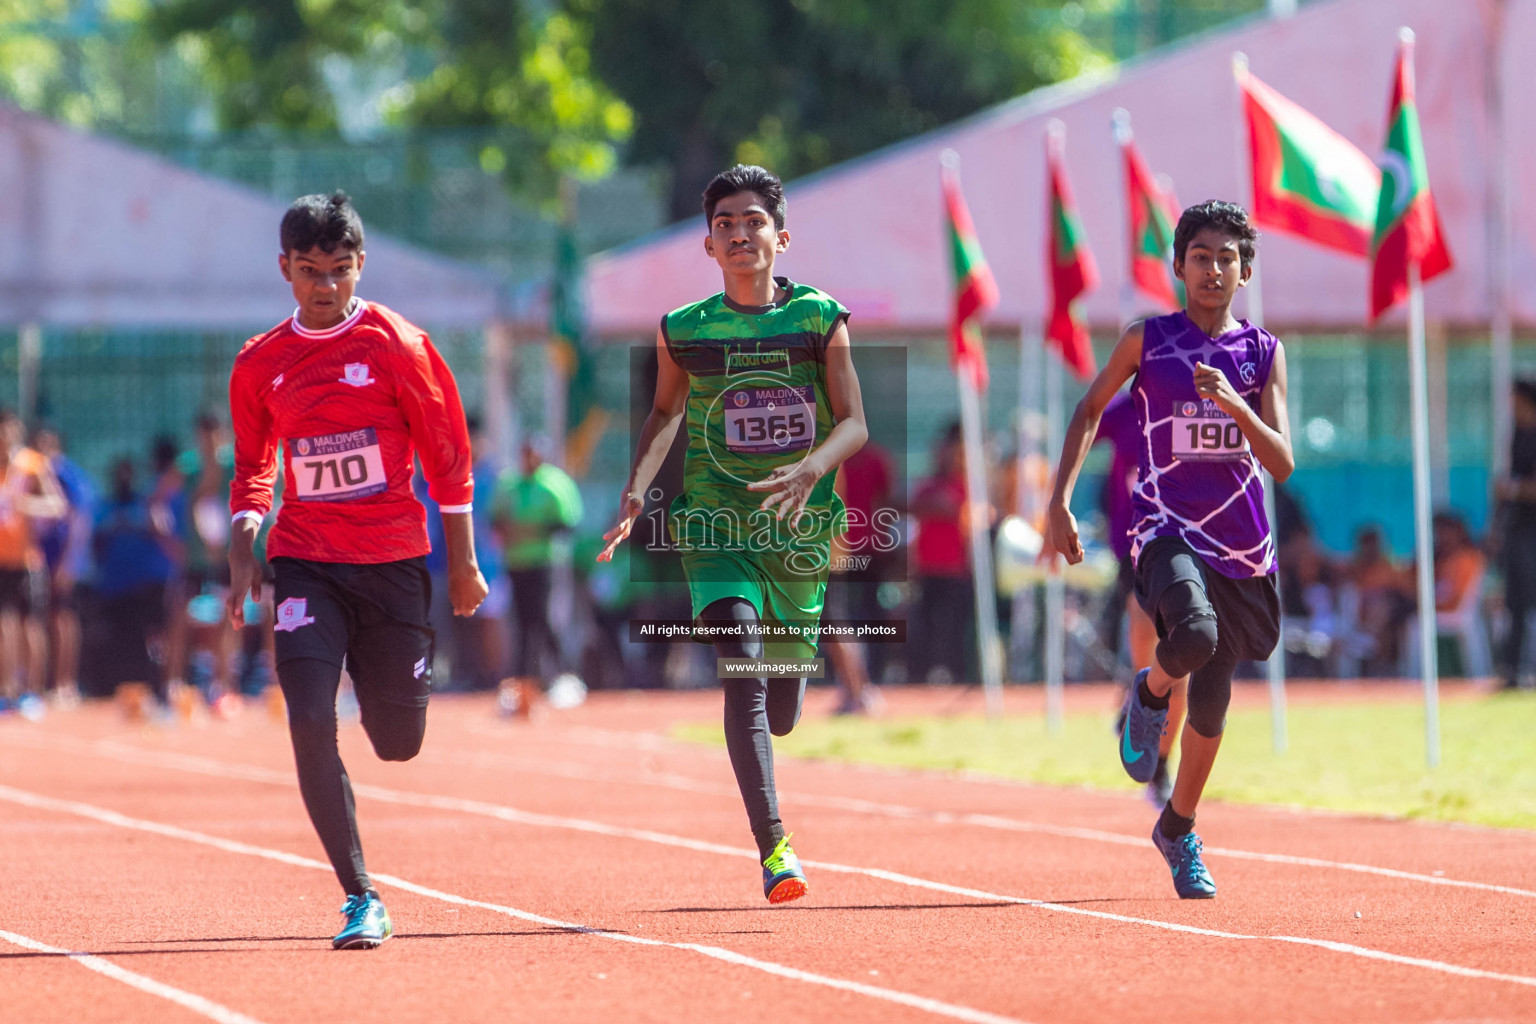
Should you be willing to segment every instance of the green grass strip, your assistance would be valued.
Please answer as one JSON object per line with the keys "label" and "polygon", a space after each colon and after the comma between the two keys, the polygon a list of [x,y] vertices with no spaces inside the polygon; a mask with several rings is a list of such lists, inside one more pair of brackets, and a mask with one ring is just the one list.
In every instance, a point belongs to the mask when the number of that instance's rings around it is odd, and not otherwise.
{"label": "green grass strip", "polygon": [[[1293,704],[1289,713],[1289,750],[1283,756],[1272,753],[1268,712],[1262,709],[1234,711],[1205,796],[1238,803],[1299,806],[1369,814],[1536,829],[1536,695],[1518,693],[1454,699],[1441,703],[1443,762],[1436,770],[1426,768],[1422,706],[1405,700]],[[802,721],[790,736],[775,739],[776,752],[792,757],[910,768],[976,772],[1045,784],[1134,791],[1138,787],[1123,775],[1116,755],[1111,712],[1068,714],[1062,734],[1049,735],[1041,715],[1006,717],[994,723],[976,715],[915,718],[828,718]],[[673,731],[677,738],[723,745],[719,726],[686,723]]]}

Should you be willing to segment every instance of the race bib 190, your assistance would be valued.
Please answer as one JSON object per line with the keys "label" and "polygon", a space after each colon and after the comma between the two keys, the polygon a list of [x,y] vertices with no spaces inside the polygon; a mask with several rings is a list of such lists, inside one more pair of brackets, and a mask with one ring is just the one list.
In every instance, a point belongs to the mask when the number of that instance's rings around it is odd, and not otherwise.
{"label": "race bib 190", "polygon": [[743,388],[726,391],[722,403],[727,446],[732,452],[755,453],[779,453],[809,448],[815,440],[816,408],[813,387],[807,385],[757,388]]}
{"label": "race bib 190", "polygon": [[1239,425],[1212,400],[1201,400],[1174,402],[1172,422],[1172,453],[1180,461],[1228,461],[1243,458],[1249,450],[1248,442]]}
{"label": "race bib 190", "polygon": [[374,428],[290,440],[290,461],[293,473],[292,485],[298,499],[309,501],[347,501],[359,499],[386,491],[388,485],[381,452]]}

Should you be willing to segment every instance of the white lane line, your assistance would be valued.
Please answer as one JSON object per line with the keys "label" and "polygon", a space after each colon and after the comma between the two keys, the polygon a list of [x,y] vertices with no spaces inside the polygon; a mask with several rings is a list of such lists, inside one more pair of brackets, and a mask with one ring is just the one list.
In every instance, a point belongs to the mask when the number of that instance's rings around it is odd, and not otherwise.
{"label": "white lane line", "polygon": [[[945,812],[839,796],[791,792],[780,796],[783,801],[897,819],[1053,836],[1144,849],[1148,844],[1146,837],[1095,829],[1051,824],[984,814]],[[478,767],[502,767],[531,774],[610,784],[639,782],[676,790],[733,799],[740,794],[726,786],[708,783],[683,775],[640,768],[622,774],[576,763],[536,761],[488,752],[442,754],[424,751],[419,757],[427,762]],[[1343,871],[1437,886],[1475,890],[1536,900],[1536,890],[1350,862],[1207,845],[1203,852],[1213,856],[1298,867]],[[111,740],[91,742],[65,737],[54,737],[35,746],[67,748],[104,757],[205,772],[211,764],[228,777],[291,785],[295,782],[290,775],[252,766],[239,766],[171,752],[148,752]]]}
{"label": "white lane line", "polygon": [[[780,801],[904,820],[977,827],[1020,833],[1038,834],[1145,849],[1150,844],[1146,836],[1038,822],[985,814],[944,812],[854,798],[790,791],[780,793]],[[423,752],[421,759],[444,765],[507,769],[524,773],[608,784],[637,782],[674,790],[732,798],[738,795],[735,790],[682,775],[638,768],[631,772],[609,771],[571,762],[546,762],[487,752]],[[1434,885],[1478,890],[1535,899],[1536,890],[1465,880],[1358,863],[1207,845],[1203,848],[1206,855],[1284,865],[1337,870]]]}
{"label": "white lane line", "polygon": [[[748,956],[723,948],[693,943],[668,942],[555,919],[512,907],[469,898],[421,885],[393,875],[369,873],[375,882],[447,903],[481,909],[568,932],[640,946],[677,949],[784,978],[856,994],[975,1024],[1028,1024],[1021,1020],[901,991],[818,974]],[[0,785],[0,799],[38,809],[67,813],[115,826],[195,843],[228,852],[331,873],[331,866],[318,860],[161,823],[129,817],[118,812],[75,801],[63,800]],[[227,1010],[229,1017],[215,1017],[224,1024],[261,1024]],[[103,961],[100,969],[122,970]],[[159,984],[133,974],[146,984]],[[187,999],[197,1000],[201,998],[182,993]]]}
{"label": "white lane line", "polygon": [[[886,870],[803,859],[804,865],[831,872],[874,878],[913,888],[1023,906],[1054,912],[1215,938],[1246,941],[1267,940],[1305,946],[1459,976],[1536,987],[1536,977],[1500,973],[1434,960],[1407,956],[1341,942],[1297,936],[1234,933],[1090,909],[1038,899],[958,886]],[[565,830],[640,841],[689,850],[757,861],[757,851],[693,838],[575,818],[523,811],[512,807],[462,798],[405,792],[353,782],[353,793],[387,803],[472,814],[524,825]],[[296,779],[290,775],[261,767],[220,761],[192,754],[144,755],[145,763],[203,774],[296,787]]]}
{"label": "white lane line", "polygon": [[[1060,792],[1074,787],[1004,776],[979,770],[907,767],[776,754],[777,762],[896,780],[920,779],[1040,792]],[[658,732],[630,733],[590,726],[571,726],[557,732],[542,733],[538,738],[577,743],[607,749],[618,747],[723,762],[729,759],[724,749],[701,742],[680,740]],[[1536,841],[1536,829],[1506,827],[1465,822],[1422,819],[1383,813],[1372,813],[1287,804],[1246,803],[1237,805],[1256,811],[1271,811],[1326,820],[1355,819],[1405,824],[1419,828],[1454,832],[1491,833]],[[466,732],[505,741],[509,734],[506,728],[497,728],[485,722],[472,720],[460,723]],[[1075,788],[1092,796],[1115,800],[1140,798],[1131,791],[1085,786]]]}
{"label": "white lane line", "polygon": [[121,967],[101,956],[54,947],[9,931],[0,930],[0,940],[37,952],[68,958],[80,966],[139,990],[172,1002],[221,1024],[262,1024],[255,1019],[196,994],[191,993]]}

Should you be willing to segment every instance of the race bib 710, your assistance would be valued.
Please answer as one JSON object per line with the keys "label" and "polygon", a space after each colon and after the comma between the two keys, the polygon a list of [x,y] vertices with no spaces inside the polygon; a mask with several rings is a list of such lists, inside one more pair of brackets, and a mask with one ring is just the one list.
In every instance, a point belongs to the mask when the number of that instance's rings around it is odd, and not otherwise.
{"label": "race bib 710", "polygon": [[813,386],[788,386],[732,389],[724,394],[722,403],[727,447],[734,452],[761,453],[779,453],[810,448],[815,439],[816,409]]}
{"label": "race bib 710", "polygon": [[381,452],[374,428],[364,428],[359,430],[290,440],[290,460],[293,478],[292,485],[298,499],[309,501],[352,501],[383,492],[388,485]]}
{"label": "race bib 710", "polygon": [[1180,461],[1229,461],[1243,458],[1249,451],[1249,444],[1239,425],[1212,400],[1175,401],[1172,419],[1172,453]]}

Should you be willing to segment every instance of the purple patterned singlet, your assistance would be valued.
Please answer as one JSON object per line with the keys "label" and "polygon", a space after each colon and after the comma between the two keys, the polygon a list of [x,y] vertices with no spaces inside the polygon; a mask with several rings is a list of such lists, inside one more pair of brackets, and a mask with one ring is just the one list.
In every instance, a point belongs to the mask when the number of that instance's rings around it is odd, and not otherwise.
{"label": "purple patterned singlet", "polygon": [[1182,312],[1145,320],[1140,368],[1133,390],[1143,442],[1137,483],[1134,493],[1134,559],[1155,537],[1181,536],[1210,567],[1230,578],[1258,577],[1275,572],[1275,549],[1265,510],[1261,468],[1237,424],[1212,401],[1202,398],[1195,390],[1193,375],[1197,361],[1221,370],[1249,406],[1257,413],[1279,343],[1273,335],[1242,320],[1238,328],[1213,339],[1208,336]]}

